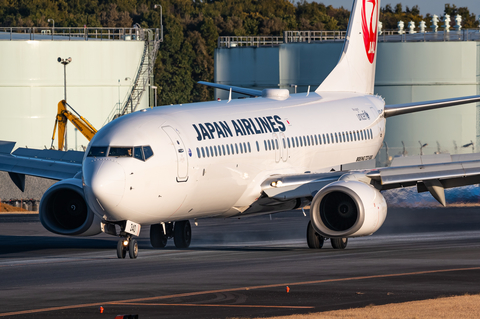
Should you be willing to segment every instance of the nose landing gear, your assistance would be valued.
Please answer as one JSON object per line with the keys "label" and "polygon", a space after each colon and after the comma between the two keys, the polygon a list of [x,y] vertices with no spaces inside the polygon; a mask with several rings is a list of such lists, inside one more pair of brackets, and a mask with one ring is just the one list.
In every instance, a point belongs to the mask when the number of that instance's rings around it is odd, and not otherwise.
{"label": "nose landing gear", "polygon": [[112,235],[117,236],[116,226],[120,226],[120,231],[119,235],[121,239],[117,242],[117,257],[122,259],[126,257],[127,251],[130,258],[135,260],[138,256],[138,245],[137,240],[133,238],[133,235],[138,236],[140,232],[141,225],[127,220],[128,221],[115,222],[103,220],[101,224],[101,228],[104,233]]}
{"label": "nose landing gear", "polygon": [[126,257],[126,254],[128,250],[129,257],[132,259],[136,259],[138,256],[138,245],[137,240],[131,237],[132,236],[128,236],[124,238],[119,240],[117,244],[117,257],[122,259]]}

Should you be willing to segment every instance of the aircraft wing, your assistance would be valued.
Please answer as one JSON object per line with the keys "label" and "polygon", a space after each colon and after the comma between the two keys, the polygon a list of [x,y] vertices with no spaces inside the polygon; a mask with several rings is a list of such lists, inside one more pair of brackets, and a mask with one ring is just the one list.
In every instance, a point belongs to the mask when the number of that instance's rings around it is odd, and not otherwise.
{"label": "aircraft wing", "polygon": [[241,214],[259,214],[284,210],[284,208],[290,209],[303,206],[304,201],[311,201],[317,192],[329,184],[341,180],[357,180],[372,185],[380,191],[397,188],[416,186],[419,193],[429,191],[435,199],[445,206],[446,205],[444,189],[476,184],[480,184],[480,153],[456,155],[445,154],[405,157],[395,158],[390,167],[359,170],[351,170],[320,173],[309,173],[298,175],[276,175],[266,179],[262,184],[262,196],[249,208]]}
{"label": "aircraft wing", "polygon": [[408,103],[404,104],[388,105],[385,106],[384,114],[385,118],[393,116],[411,113],[439,108],[448,107],[458,105],[471,103],[480,102],[480,95],[475,95],[477,96],[472,96],[456,98],[437,100],[418,102]]}
{"label": "aircraft wing", "polygon": [[253,97],[257,97],[262,96],[262,91],[260,90],[251,89],[234,86],[226,85],[219,84],[202,81],[198,81],[198,83],[204,85],[212,87],[229,91],[231,88],[232,92],[243,94],[246,95]]}
{"label": "aircraft wing", "polygon": [[35,176],[55,180],[61,180],[73,177],[82,170],[82,162],[84,152],[72,151],[43,150],[23,148],[16,149],[12,154],[12,151],[16,142],[0,141],[0,171],[4,171],[8,172],[12,180],[20,190],[24,191],[25,183],[25,175]]}

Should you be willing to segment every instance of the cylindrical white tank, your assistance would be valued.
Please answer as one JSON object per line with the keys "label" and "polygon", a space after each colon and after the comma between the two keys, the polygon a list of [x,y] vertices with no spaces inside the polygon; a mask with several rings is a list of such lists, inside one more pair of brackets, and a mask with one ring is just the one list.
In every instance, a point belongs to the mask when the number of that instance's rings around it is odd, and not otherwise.
{"label": "cylindrical white tank", "polygon": [[[1,56],[0,63],[0,111],[1,117],[0,140],[17,141],[17,147],[41,148],[50,147],[57,109],[58,102],[64,98],[64,66],[56,61],[58,57],[65,58],[72,57],[72,62],[66,66],[67,102],[81,115],[98,129],[103,126],[113,109],[123,102],[131,88],[139,67],[144,50],[145,41],[112,40],[106,41],[78,40],[74,41],[62,40],[15,40],[3,39],[0,43]],[[67,138],[68,148],[79,150],[88,144],[87,139],[69,122],[67,126]],[[144,94],[138,109],[149,107],[148,94]],[[57,147],[56,139],[53,146]]]}
{"label": "cylindrical white tank", "polygon": [[[444,41],[443,35],[425,42],[413,38],[414,42],[399,42],[400,38],[394,40],[398,42],[379,42],[378,47],[375,92],[385,98],[386,104],[396,104],[474,95],[480,95],[480,47],[478,39],[471,36],[460,41]],[[272,47],[250,47],[220,48],[215,51],[215,79],[217,83],[261,89],[266,88],[288,88],[290,93],[307,91],[307,86],[311,85],[310,91],[315,90],[337,63],[343,44],[339,42],[326,41],[322,43],[287,43]],[[389,157],[397,156],[402,154],[415,155],[420,154],[420,145],[424,154],[432,154],[436,152],[463,153],[480,152],[480,103],[393,117],[388,119],[385,141],[388,146],[388,155],[384,146],[378,157],[382,163]],[[228,97],[228,92],[216,90],[217,97],[224,99]]]}

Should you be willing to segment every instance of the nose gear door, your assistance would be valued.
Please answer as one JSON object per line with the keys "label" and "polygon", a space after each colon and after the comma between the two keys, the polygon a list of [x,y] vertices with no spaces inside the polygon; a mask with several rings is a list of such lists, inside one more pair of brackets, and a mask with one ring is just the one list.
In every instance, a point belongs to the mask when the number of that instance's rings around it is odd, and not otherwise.
{"label": "nose gear door", "polygon": [[166,133],[169,137],[175,150],[175,152],[177,159],[177,182],[186,182],[188,179],[188,158],[187,151],[183,142],[177,130],[170,126],[163,126],[162,128]]}

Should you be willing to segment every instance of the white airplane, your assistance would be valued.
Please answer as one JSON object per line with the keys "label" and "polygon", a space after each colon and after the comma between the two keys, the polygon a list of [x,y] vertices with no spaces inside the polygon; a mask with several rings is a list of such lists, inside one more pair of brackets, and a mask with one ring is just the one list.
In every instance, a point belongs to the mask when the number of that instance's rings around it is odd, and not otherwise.
{"label": "white airplane", "polygon": [[124,259],[128,250],[131,259],[138,256],[137,237],[142,225],[151,225],[150,238],[153,247],[163,247],[172,236],[177,248],[187,248],[191,243],[191,229],[189,220],[210,217],[239,217],[266,214],[310,206],[310,220],[307,230],[307,240],[309,248],[320,249],[326,239],[330,239],[333,248],[344,249],[348,238],[370,235],[380,228],[387,216],[387,206],[381,190],[416,185],[419,191],[428,191],[445,206],[444,188],[480,183],[480,155],[451,156],[447,155],[404,158],[405,165],[395,164],[387,168],[348,170],[346,164],[371,160],[375,157],[383,142],[387,117],[431,109],[480,101],[480,96],[387,106],[380,96],[373,95],[377,41],[377,28],[380,0],[355,0],[342,55],[336,67],[314,92],[291,94],[286,89],[266,89],[262,91],[209,83],[202,84],[229,90],[258,98],[207,102],[158,107],[133,113],[117,119],[99,130],[84,152],[19,149],[11,153],[15,142],[0,143],[0,170],[7,171],[17,186],[23,190],[25,183],[25,174],[60,180],[46,191],[41,201],[39,212],[43,227],[54,233],[72,236],[89,236],[103,232],[121,237],[117,246],[117,256]]}

